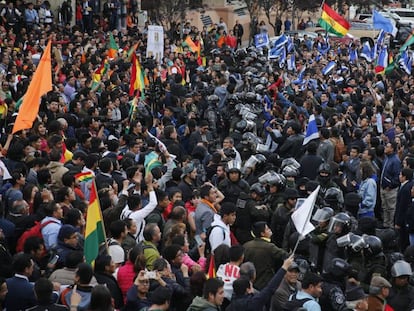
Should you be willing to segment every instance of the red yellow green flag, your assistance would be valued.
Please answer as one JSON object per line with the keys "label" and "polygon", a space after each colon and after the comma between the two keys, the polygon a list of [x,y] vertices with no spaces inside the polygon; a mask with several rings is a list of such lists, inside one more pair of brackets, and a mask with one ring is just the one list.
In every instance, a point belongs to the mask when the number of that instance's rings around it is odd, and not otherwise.
{"label": "red yellow green flag", "polygon": [[142,98],[144,95],[145,81],[144,77],[144,73],[141,66],[139,61],[136,56],[134,52],[131,59],[132,63],[131,74],[130,85],[129,94],[130,96],[134,96],[135,91],[139,90]]}
{"label": "red yellow green flag", "polygon": [[80,182],[84,182],[92,180],[94,177],[93,173],[91,172],[82,172],[84,173],[79,173],[75,175],[75,179],[79,181]]}
{"label": "red yellow green flag", "polygon": [[109,47],[107,55],[111,59],[117,58],[119,48],[118,45],[115,40],[111,32],[109,35]]}
{"label": "red yellow green flag", "polygon": [[191,52],[195,53],[196,51],[197,55],[198,56],[199,56],[201,51],[201,45],[196,45],[195,43],[190,36],[187,36],[182,45],[184,46],[188,46]]}
{"label": "red yellow green flag", "polygon": [[92,183],[90,194],[90,201],[89,206],[87,211],[86,224],[85,234],[84,251],[85,261],[91,265],[97,257],[99,252],[99,248],[101,244],[105,243],[106,238],[100,206],[97,192],[95,183]]}
{"label": "red yellow green flag", "polygon": [[319,21],[319,25],[328,32],[332,33],[340,37],[345,36],[351,27],[348,21],[335,11],[328,5],[325,2],[322,8],[322,15]]}
{"label": "red yellow green flag", "polygon": [[66,163],[66,162],[71,160],[73,156],[73,153],[67,149],[65,142],[63,142],[62,147],[62,153],[60,161],[62,163]]}
{"label": "red yellow green flag", "polygon": [[208,278],[206,279],[215,278],[216,276],[216,272],[215,265],[214,256],[215,255],[211,254],[210,259],[208,271],[206,277]]}
{"label": "red yellow green flag", "polygon": [[52,90],[52,77],[51,54],[51,44],[52,40],[49,39],[49,41],[41,58],[38,66],[32,78],[27,91],[24,96],[23,101],[20,107],[19,112],[13,127],[12,134],[25,129],[31,129],[34,121],[37,117],[39,110],[41,96]]}

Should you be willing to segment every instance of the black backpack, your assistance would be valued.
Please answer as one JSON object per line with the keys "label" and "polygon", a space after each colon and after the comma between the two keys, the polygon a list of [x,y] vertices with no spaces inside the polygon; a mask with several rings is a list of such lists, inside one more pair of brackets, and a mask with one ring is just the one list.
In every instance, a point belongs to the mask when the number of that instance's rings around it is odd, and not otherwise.
{"label": "black backpack", "polygon": [[210,236],[213,229],[217,227],[221,228],[222,229],[223,237],[223,241],[225,238],[225,231],[222,227],[218,225],[214,225],[209,227],[206,232],[205,247],[205,255],[207,255],[211,253],[211,245],[209,239]]}
{"label": "black backpack", "polygon": [[283,310],[286,311],[296,311],[300,309],[306,302],[311,300],[313,299],[309,298],[297,299],[296,294],[294,294],[291,296],[291,300],[290,300],[284,305]]}

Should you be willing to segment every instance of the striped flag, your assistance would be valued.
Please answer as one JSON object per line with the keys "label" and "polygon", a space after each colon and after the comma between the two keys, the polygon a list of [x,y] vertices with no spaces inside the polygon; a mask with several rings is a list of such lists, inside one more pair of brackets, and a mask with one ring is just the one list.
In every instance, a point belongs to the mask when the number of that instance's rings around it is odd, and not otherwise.
{"label": "striped flag", "polygon": [[335,11],[328,5],[325,2],[322,8],[322,15],[319,21],[319,25],[328,32],[335,34],[338,36],[342,37],[346,35],[351,27],[348,21]]}
{"label": "striped flag", "polygon": [[306,135],[303,142],[303,145],[305,145],[312,140],[315,139],[319,138],[319,134],[316,121],[314,114],[312,114],[309,119],[309,120],[306,131]]}
{"label": "striped flag", "polygon": [[211,254],[210,259],[208,271],[206,277],[208,278],[206,279],[215,278],[216,276],[216,272],[215,265],[214,256],[215,255]]}
{"label": "striped flag", "polygon": [[201,45],[198,45],[198,47],[192,39],[191,36],[187,36],[182,45],[185,46],[187,46],[190,50],[190,51],[194,53],[196,52],[198,57],[199,56],[200,56],[201,49]]}
{"label": "striped flag", "polygon": [[335,67],[336,66],[336,62],[334,61],[330,61],[322,70],[322,74],[325,75],[329,74]]}
{"label": "striped flag", "polygon": [[106,238],[103,221],[102,215],[97,192],[95,183],[92,183],[90,194],[89,205],[87,212],[86,221],[85,237],[84,246],[84,251],[85,261],[90,264],[92,264],[98,255],[100,245],[106,242]]}
{"label": "striped flag", "polygon": [[130,82],[129,95],[133,97],[135,93],[138,89],[140,93],[140,94],[143,99],[144,95],[145,83],[144,77],[144,73],[141,66],[139,61],[136,56],[134,52],[132,55],[132,66]]}
{"label": "striped flag", "polygon": [[119,47],[114,38],[111,32],[109,35],[109,46],[107,54],[110,59],[114,59],[117,58]]}
{"label": "striped flag", "polygon": [[66,162],[71,160],[73,155],[73,153],[67,149],[65,142],[63,142],[62,147],[62,153],[60,161],[62,163],[66,163]]}
{"label": "striped flag", "polygon": [[80,182],[86,182],[92,180],[94,178],[94,174],[91,172],[82,172],[84,173],[79,173],[75,175],[75,179],[79,181]]}
{"label": "striped flag", "polygon": [[386,46],[382,48],[380,52],[377,60],[377,64],[375,68],[375,72],[379,74],[384,74],[385,72],[385,68],[387,68],[388,64],[388,50]]}
{"label": "striped flag", "polygon": [[365,41],[363,45],[360,53],[360,57],[364,58],[365,59],[369,62],[372,62],[374,58],[373,52],[374,52],[370,45],[368,41]]}

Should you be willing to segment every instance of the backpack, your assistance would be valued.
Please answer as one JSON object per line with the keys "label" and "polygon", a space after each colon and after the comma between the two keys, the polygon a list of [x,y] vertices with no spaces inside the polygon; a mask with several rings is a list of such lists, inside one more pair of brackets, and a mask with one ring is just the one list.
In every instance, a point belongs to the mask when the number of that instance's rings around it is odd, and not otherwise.
{"label": "backpack", "polygon": [[36,221],[34,226],[25,231],[20,237],[17,242],[16,248],[16,252],[18,253],[23,251],[25,242],[29,237],[38,237],[43,239],[42,230],[45,227],[51,223],[57,223],[58,225],[58,222],[53,220],[49,220],[42,224],[41,222]]}
{"label": "backpack", "polygon": [[218,227],[222,229],[223,235],[223,241],[225,238],[225,231],[222,227],[218,225],[214,225],[209,227],[206,232],[205,247],[205,254],[207,255],[211,253],[211,245],[209,239],[210,236],[212,231],[215,227]]}
{"label": "backpack", "polygon": [[296,311],[300,309],[306,302],[311,300],[313,299],[309,298],[297,299],[296,294],[294,294],[291,296],[291,300],[287,301],[283,308],[284,311]]}

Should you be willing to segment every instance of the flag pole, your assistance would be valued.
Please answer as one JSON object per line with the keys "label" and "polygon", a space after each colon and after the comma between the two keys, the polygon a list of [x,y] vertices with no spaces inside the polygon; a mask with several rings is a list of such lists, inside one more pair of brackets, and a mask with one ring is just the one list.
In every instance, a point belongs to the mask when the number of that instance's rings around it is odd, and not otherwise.
{"label": "flag pole", "polygon": [[[306,220],[303,225],[302,229],[298,236],[297,240],[291,255],[292,256],[294,255],[296,251],[302,236],[302,232],[303,233],[305,229],[307,224],[310,222],[310,217],[311,219],[312,212],[315,206],[316,201],[320,186],[317,187],[318,191],[316,195],[311,209],[307,216]],[[308,198],[310,196],[309,194]]]}

